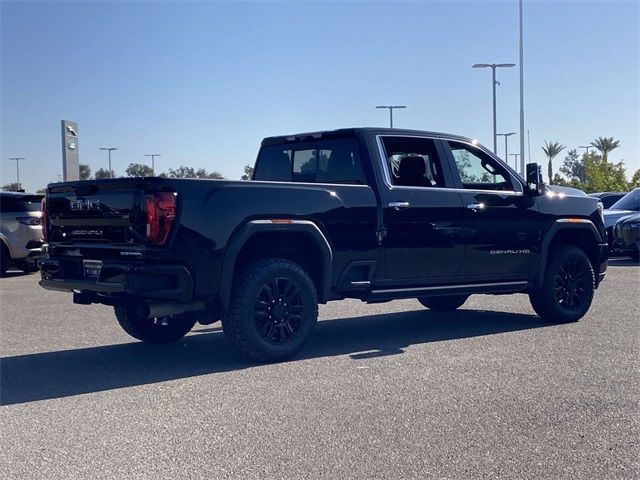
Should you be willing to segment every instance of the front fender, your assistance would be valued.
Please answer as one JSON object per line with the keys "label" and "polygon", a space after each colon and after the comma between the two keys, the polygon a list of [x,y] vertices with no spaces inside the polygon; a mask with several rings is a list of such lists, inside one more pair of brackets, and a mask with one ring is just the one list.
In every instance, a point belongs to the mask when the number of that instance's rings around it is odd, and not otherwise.
{"label": "front fender", "polygon": [[546,233],[541,246],[539,263],[534,285],[538,288],[542,287],[543,280],[551,245],[558,236],[559,233],[570,232],[572,236],[580,236],[575,243],[569,242],[578,245],[587,239],[589,247],[586,252],[590,259],[594,268],[596,276],[596,285],[597,287],[607,268],[608,252],[608,245],[605,238],[603,239],[598,229],[591,220],[580,218],[562,218],[555,221]]}

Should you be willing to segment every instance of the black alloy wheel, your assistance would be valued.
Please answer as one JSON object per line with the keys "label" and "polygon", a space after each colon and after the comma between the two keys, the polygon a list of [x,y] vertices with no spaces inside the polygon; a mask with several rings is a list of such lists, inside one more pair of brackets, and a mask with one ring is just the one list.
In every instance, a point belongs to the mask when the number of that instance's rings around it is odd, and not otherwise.
{"label": "black alloy wheel", "polygon": [[281,278],[273,279],[262,286],[258,293],[254,308],[254,319],[257,330],[263,339],[274,344],[282,344],[290,341],[298,334],[300,327],[304,322],[305,309],[301,295],[301,287],[291,278]]}
{"label": "black alloy wheel", "polygon": [[595,275],[590,260],[582,249],[571,245],[559,245],[550,252],[550,257],[545,269],[541,287],[532,290],[529,294],[531,303],[536,313],[544,320],[555,323],[561,323],[577,321],[587,313],[593,299],[595,290]]}
{"label": "black alloy wheel", "polygon": [[569,309],[579,308],[588,298],[587,291],[589,282],[591,282],[591,274],[587,275],[587,269],[584,263],[578,258],[574,257],[564,258],[554,278],[554,289],[556,301],[563,307]]}
{"label": "black alloy wheel", "polygon": [[310,336],[317,321],[318,307],[317,295],[314,283],[306,271],[298,264],[290,260],[278,258],[263,258],[255,261],[245,267],[234,282],[229,309],[223,314],[222,323],[224,334],[233,346],[249,359],[262,362],[269,362],[289,359],[301,351]]}

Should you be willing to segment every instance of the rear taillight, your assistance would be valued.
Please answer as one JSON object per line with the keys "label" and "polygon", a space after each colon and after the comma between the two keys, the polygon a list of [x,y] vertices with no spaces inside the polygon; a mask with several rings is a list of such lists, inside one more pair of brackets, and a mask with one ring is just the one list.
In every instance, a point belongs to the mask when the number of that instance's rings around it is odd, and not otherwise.
{"label": "rear taillight", "polygon": [[146,196],[146,207],[147,227],[146,225],[147,240],[151,243],[158,245],[162,245],[166,242],[176,215],[176,193],[172,192],[158,192]]}
{"label": "rear taillight", "polygon": [[42,198],[41,205],[41,219],[43,238],[44,242],[48,241],[47,240],[47,233],[46,212],[46,196]]}

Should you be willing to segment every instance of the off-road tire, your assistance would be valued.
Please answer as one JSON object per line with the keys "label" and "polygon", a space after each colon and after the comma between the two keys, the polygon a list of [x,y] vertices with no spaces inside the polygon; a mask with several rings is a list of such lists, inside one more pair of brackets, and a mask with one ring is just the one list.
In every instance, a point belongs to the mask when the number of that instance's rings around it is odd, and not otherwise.
{"label": "off-road tire", "polygon": [[529,295],[532,306],[539,317],[548,322],[555,323],[565,323],[577,321],[586,314],[592,302],[595,290],[595,277],[592,265],[584,251],[578,247],[567,245],[561,245],[552,251],[545,270],[541,288],[533,289]]}
{"label": "off-road tire", "polygon": [[312,280],[308,274],[300,265],[287,259],[273,258],[266,258],[258,260],[244,268],[235,279],[229,309],[222,315],[222,325],[225,336],[238,351],[251,360],[262,362],[280,361],[294,357],[302,350],[317,323],[318,305],[316,289]]}
{"label": "off-road tire", "polygon": [[191,313],[187,313],[165,317],[147,318],[141,317],[136,306],[115,306],[114,309],[117,320],[126,333],[139,340],[150,343],[167,343],[176,341],[185,336],[192,328],[196,321],[196,317]]}
{"label": "off-road tire", "polygon": [[469,295],[460,294],[458,295],[432,296],[433,297],[419,297],[418,300],[423,306],[435,311],[453,311],[460,307],[465,303],[469,296]]}

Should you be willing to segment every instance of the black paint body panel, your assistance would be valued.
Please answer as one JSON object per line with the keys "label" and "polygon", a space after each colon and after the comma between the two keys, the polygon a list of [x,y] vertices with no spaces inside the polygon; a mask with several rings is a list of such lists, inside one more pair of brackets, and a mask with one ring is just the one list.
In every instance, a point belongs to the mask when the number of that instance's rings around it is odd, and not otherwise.
{"label": "black paint body panel", "polygon": [[[66,266],[58,271],[43,272],[43,276],[63,284],[65,279],[80,281],[82,259],[102,260],[105,265],[126,263],[141,273],[146,266],[174,265],[185,268],[193,282],[192,298],[211,298],[219,300],[222,281],[229,286],[233,276],[223,274],[225,261],[234,265],[237,259],[226,256],[242,249],[233,242],[246,240],[241,232],[252,222],[268,222],[272,220],[313,222],[319,233],[311,235],[315,241],[326,241],[330,249],[330,264],[323,267],[330,277],[326,292],[320,292],[323,300],[348,296],[366,299],[373,290],[400,290],[424,286],[523,281],[530,286],[541,274],[551,240],[550,235],[567,226],[596,246],[607,239],[596,205],[598,199],[550,194],[539,196],[528,193],[522,179],[507,166],[519,188],[518,192],[465,191],[454,180],[455,165],[447,158],[447,188],[397,188],[386,183],[376,140],[378,135],[401,135],[470,141],[461,137],[435,133],[384,129],[350,129],[265,139],[262,146],[282,143],[308,142],[312,139],[354,137],[358,140],[362,162],[369,185],[317,184],[278,182],[153,178],[119,179],[51,184],[47,192],[48,258]],[[177,214],[174,227],[166,245],[158,247],[145,243],[144,195],[150,191],[172,191],[177,193]],[[100,200],[102,210],[73,215],[65,207],[79,198]],[[370,273],[360,287],[348,288],[339,282],[356,265]],[[100,235],[68,235],[74,230],[104,230]],[[411,207],[403,210],[390,207],[389,202],[409,201]],[[597,276],[606,270],[606,256],[596,262]],[[473,203],[483,203],[486,207],[477,211],[466,207]],[[577,219],[575,223],[559,224],[558,220],[569,218]],[[383,296],[399,298],[406,294]],[[495,293],[506,291],[502,286]],[[486,284],[480,291],[487,293]]]}

